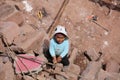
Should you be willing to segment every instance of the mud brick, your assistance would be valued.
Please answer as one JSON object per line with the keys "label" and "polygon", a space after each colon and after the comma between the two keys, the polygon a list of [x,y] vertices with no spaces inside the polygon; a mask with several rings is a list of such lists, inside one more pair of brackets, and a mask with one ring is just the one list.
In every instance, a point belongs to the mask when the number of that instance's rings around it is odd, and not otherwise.
{"label": "mud brick", "polygon": [[74,48],[71,53],[70,56],[69,60],[71,64],[72,63],[73,63],[76,58],[77,54],[78,54],[78,50],[75,48]]}
{"label": "mud brick", "polygon": [[17,11],[12,14],[12,15],[5,19],[5,21],[10,21],[14,22],[19,25],[21,26],[24,21],[24,18],[22,13],[18,11]]}
{"label": "mud brick", "polygon": [[5,38],[6,38],[8,43],[11,44],[15,38],[16,37],[19,35],[19,28],[17,24],[13,22],[0,22],[0,33],[2,33]]}
{"label": "mud brick", "polygon": [[45,32],[41,30],[42,31],[37,31],[27,34],[19,36],[14,42],[17,46],[21,48],[25,51],[29,52],[29,51],[38,49],[39,48],[40,49],[43,43],[44,38],[46,33]]}
{"label": "mud brick", "polygon": [[6,18],[16,11],[14,7],[15,6],[13,6],[6,4],[2,4],[4,5],[0,5],[0,19],[2,20]]}

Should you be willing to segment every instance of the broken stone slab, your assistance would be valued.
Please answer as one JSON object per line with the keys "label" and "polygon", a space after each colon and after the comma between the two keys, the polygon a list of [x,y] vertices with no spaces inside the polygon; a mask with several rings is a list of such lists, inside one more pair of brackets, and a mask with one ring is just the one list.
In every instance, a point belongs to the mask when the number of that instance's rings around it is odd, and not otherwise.
{"label": "broken stone slab", "polygon": [[114,72],[118,73],[120,68],[120,66],[116,61],[111,59],[112,60],[108,61],[108,63],[106,65],[106,71],[110,72]]}
{"label": "broken stone slab", "polygon": [[12,68],[12,64],[9,60],[8,62],[4,64],[3,62],[2,64],[2,58],[0,56],[0,66],[1,64],[0,69],[0,73],[1,77],[0,75],[0,80],[15,80],[15,76],[13,66]]}
{"label": "broken stone slab", "polygon": [[65,77],[60,75],[56,75],[56,79],[59,80],[67,80]]}
{"label": "broken stone slab", "polygon": [[24,20],[25,20],[22,12],[17,11],[13,13],[14,14],[8,15],[10,16],[3,20],[6,21],[10,21],[14,22],[20,26],[23,24]]}
{"label": "broken stone slab", "polygon": [[56,80],[57,79],[62,78],[61,80],[64,79],[69,79],[69,77],[65,72],[57,71],[59,72],[54,72]]}
{"label": "broken stone slab", "polygon": [[24,80],[35,80],[33,77],[26,75],[24,76]]}
{"label": "broken stone slab", "polygon": [[[45,71],[41,71],[38,75],[37,77],[39,80],[39,76],[40,78],[41,76],[45,78],[47,78],[45,80],[49,77],[50,74],[49,73]],[[41,80],[42,80],[42,79],[41,78]]]}
{"label": "broken stone slab", "polygon": [[98,59],[100,54],[98,54],[94,48],[91,48],[87,50],[86,55],[88,55],[89,58],[93,61],[97,60]]}
{"label": "broken stone slab", "polygon": [[80,67],[79,66],[74,64],[70,64],[68,68],[68,72],[72,73],[73,74],[79,75],[80,71]]}
{"label": "broken stone slab", "polygon": [[74,63],[75,60],[77,55],[78,55],[78,50],[75,48],[74,48],[71,53],[70,56],[69,60],[71,64]]}
{"label": "broken stone slab", "polygon": [[20,28],[20,35],[26,35],[27,34],[35,31],[33,27],[27,24],[23,24]]}
{"label": "broken stone slab", "polygon": [[68,80],[77,80],[79,76],[80,72],[80,67],[79,66],[74,64],[70,64],[68,70],[66,71],[66,75],[69,77]]}
{"label": "broken stone slab", "polygon": [[64,66],[60,63],[57,63],[55,66],[55,71],[58,72],[62,71],[63,67]]}
{"label": "broken stone slab", "polygon": [[1,37],[0,39],[0,53],[5,52],[4,44],[3,43]]}
{"label": "broken stone slab", "polygon": [[37,80],[46,80],[46,77],[43,75],[37,75]]}
{"label": "broken stone slab", "polygon": [[3,20],[8,17],[15,12],[16,12],[16,10],[14,6],[6,4],[2,4],[1,6],[0,4],[0,20]]}
{"label": "broken stone slab", "polygon": [[19,27],[16,23],[12,22],[8,21],[10,22],[0,22],[0,32],[3,36],[4,37],[5,37],[8,43],[8,44],[12,44],[14,40],[19,34],[20,32],[19,31]]}
{"label": "broken stone slab", "polygon": [[18,47],[22,48],[25,52],[28,52],[32,50],[32,51],[35,50],[42,50],[42,46],[44,38],[45,38],[46,34],[44,31],[45,30],[38,30],[40,31],[36,31],[26,34],[27,35],[22,35],[18,37],[14,40],[14,45],[15,43]]}
{"label": "broken stone slab", "polygon": [[85,69],[81,75],[81,78],[78,80],[95,80],[96,78],[97,76],[98,78],[98,74],[101,68],[102,64],[99,60],[98,62],[93,61],[89,63],[86,69]]}
{"label": "broken stone slab", "polygon": [[112,72],[108,72],[101,69],[99,73],[98,74],[98,78],[95,79],[98,80],[119,80],[120,78],[120,74],[118,73]]}
{"label": "broken stone slab", "polygon": [[104,79],[107,80],[120,80],[120,74],[116,73],[108,73],[106,78]]}
{"label": "broken stone slab", "polygon": [[106,76],[107,76],[107,72],[102,69],[99,70],[101,71],[99,71],[97,80],[105,80]]}

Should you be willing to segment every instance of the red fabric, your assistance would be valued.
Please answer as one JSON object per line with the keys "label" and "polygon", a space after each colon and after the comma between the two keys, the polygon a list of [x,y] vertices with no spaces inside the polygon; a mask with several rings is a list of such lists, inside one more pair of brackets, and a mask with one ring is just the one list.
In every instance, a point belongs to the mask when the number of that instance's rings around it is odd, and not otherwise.
{"label": "red fabric", "polygon": [[39,57],[36,57],[32,55],[24,54],[20,54],[22,55],[18,55],[15,60],[14,64],[16,73],[27,72],[36,70],[40,68],[43,63],[43,59]]}

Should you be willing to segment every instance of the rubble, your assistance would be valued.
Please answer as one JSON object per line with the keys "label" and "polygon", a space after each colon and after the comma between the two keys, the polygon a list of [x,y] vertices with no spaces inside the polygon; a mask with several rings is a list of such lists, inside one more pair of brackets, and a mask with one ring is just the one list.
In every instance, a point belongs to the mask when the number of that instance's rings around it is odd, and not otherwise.
{"label": "rubble", "polygon": [[[64,4],[65,0],[57,0],[53,1],[49,0],[22,0],[24,1],[18,0],[1,0],[0,3],[0,76],[0,80],[56,80],[119,80],[120,78],[120,53],[119,55],[120,49],[120,41],[119,27],[120,15],[119,13],[120,9],[120,1],[118,0],[68,0]],[[49,63],[43,53],[47,51],[49,47],[49,41],[51,36],[54,29],[57,24],[60,24],[65,26],[68,32],[69,37],[70,41],[70,45],[69,58],[70,64],[66,70],[62,70],[64,69],[63,65],[59,63],[55,64]],[[14,55],[25,54],[29,54],[34,56],[34,58],[41,57],[45,60],[45,64],[46,64],[36,71],[33,71],[32,74],[27,73],[16,74],[13,63],[15,61],[12,61],[10,56],[8,55]],[[105,29],[109,30],[109,33],[106,31],[97,27],[86,19],[87,16],[93,14],[97,15],[97,20],[96,22],[103,25]],[[38,15],[38,14],[41,10],[42,18]],[[8,46],[3,39],[3,36],[7,41]],[[49,64],[55,67],[50,67],[49,69],[47,64]],[[91,2],[95,2],[95,4],[93,3]],[[49,29],[52,27],[53,29]]]}

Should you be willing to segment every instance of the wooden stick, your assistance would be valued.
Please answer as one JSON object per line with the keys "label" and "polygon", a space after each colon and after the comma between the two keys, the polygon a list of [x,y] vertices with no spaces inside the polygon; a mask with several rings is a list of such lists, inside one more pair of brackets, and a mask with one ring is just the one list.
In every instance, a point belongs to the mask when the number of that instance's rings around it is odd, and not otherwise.
{"label": "wooden stick", "polygon": [[60,19],[60,17],[61,17],[64,10],[69,1],[70,0],[64,0],[64,1],[61,6],[55,18],[54,19],[54,20],[48,29],[47,32],[50,38],[52,35],[52,31],[53,31],[55,27],[58,23]]}

